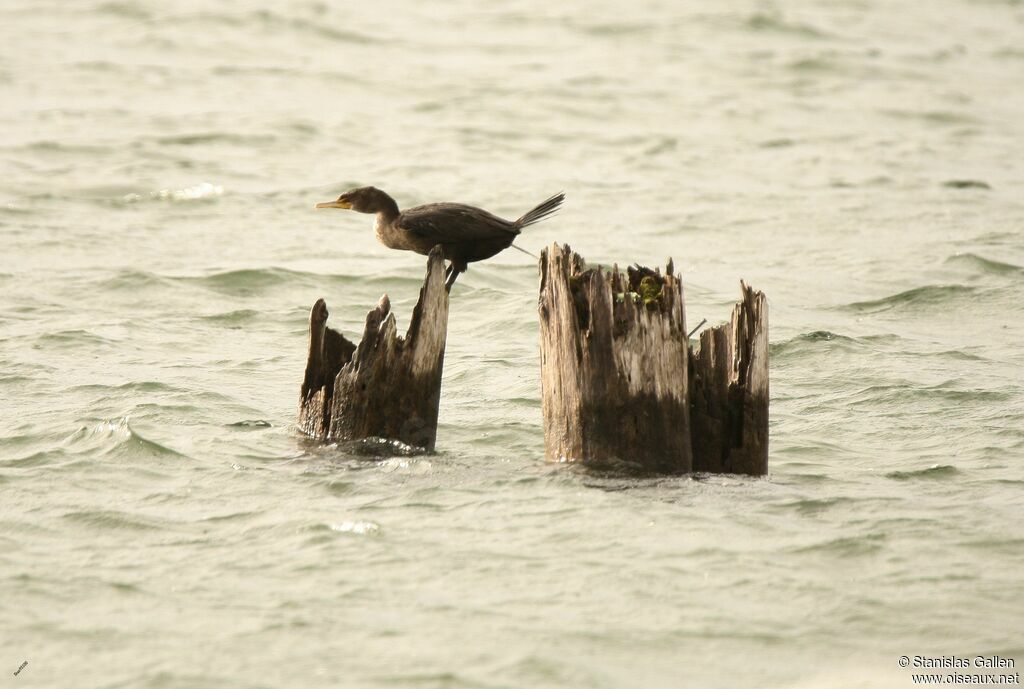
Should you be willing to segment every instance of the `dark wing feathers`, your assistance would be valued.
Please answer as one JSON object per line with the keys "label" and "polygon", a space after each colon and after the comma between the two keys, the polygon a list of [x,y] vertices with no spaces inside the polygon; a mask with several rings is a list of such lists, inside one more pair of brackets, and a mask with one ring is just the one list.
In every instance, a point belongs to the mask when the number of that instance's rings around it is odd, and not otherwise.
{"label": "dark wing feathers", "polygon": [[462,204],[450,203],[434,203],[410,208],[401,213],[397,224],[401,229],[421,237],[428,238],[437,243],[447,244],[515,236],[520,233],[515,224],[478,208]]}

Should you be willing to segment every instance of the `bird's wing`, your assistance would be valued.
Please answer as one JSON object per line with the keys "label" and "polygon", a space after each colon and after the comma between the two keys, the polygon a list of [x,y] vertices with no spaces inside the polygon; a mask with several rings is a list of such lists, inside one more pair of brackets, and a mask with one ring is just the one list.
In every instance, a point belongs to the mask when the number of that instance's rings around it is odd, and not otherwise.
{"label": "bird's wing", "polygon": [[518,234],[514,224],[476,207],[461,204],[447,203],[421,205],[405,210],[399,216],[397,226],[406,231],[442,244],[508,237]]}

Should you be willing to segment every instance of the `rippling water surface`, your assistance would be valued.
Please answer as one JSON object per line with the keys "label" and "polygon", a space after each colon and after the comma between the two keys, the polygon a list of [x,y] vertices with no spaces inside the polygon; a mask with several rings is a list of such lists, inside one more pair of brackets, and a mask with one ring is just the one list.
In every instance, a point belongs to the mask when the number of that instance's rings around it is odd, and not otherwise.
{"label": "rippling water surface", "polygon": [[[21,686],[122,688],[389,687],[909,687],[899,655],[997,654],[1024,662],[1024,532],[1024,89],[1024,5],[1010,0],[746,2],[384,3],[379,4],[5,0],[0,11],[0,672]],[[543,462],[534,262],[514,251],[471,269],[454,290],[436,456],[372,461],[303,441],[293,427],[310,304],[325,296],[335,324],[351,336],[383,291],[406,322],[424,270],[423,258],[376,245],[368,216],[310,210],[352,184],[377,184],[404,205],[458,199],[512,218],[559,189],[569,194],[563,213],[524,235],[527,250],[566,240],[593,262],[674,260],[684,273],[690,322],[725,319],[742,277],[770,296],[772,369],[771,476],[763,481],[719,476],[637,481],[596,477]]]}

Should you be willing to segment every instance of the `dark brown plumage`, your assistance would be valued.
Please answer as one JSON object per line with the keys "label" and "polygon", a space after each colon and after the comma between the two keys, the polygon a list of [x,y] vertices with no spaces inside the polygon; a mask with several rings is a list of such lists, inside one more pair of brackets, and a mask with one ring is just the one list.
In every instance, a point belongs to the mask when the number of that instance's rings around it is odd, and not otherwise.
{"label": "dark brown plumage", "polygon": [[316,204],[316,208],[343,208],[376,215],[375,233],[379,241],[387,247],[427,255],[433,247],[439,244],[443,247],[445,258],[450,261],[446,285],[449,290],[459,274],[466,271],[469,263],[487,259],[509,247],[524,227],[539,222],[553,214],[564,200],[564,193],[554,195],[514,221],[505,220],[479,208],[457,203],[436,203],[423,205],[401,211],[396,203],[388,194],[374,187],[362,187],[342,193],[336,201]]}

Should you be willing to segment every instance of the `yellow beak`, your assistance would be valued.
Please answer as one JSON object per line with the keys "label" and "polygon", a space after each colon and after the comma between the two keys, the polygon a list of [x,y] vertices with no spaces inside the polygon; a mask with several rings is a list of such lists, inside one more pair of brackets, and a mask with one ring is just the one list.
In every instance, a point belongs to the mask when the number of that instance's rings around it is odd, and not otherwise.
{"label": "yellow beak", "polygon": [[351,209],[352,206],[350,202],[346,201],[333,201],[317,203],[314,209],[334,208],[345,209]]}

